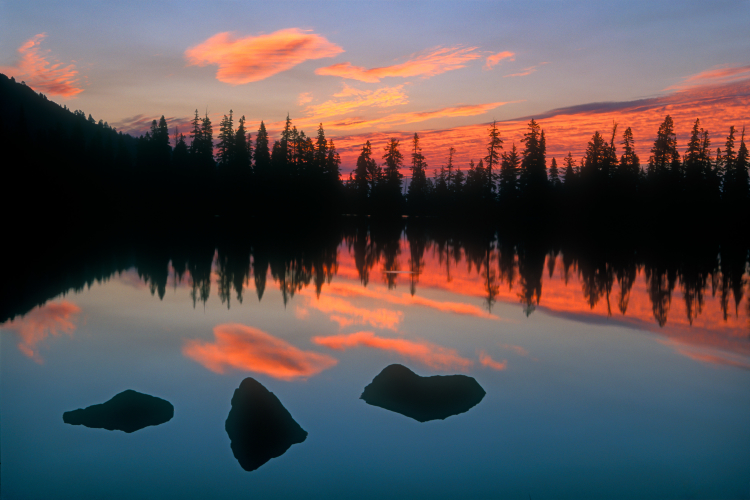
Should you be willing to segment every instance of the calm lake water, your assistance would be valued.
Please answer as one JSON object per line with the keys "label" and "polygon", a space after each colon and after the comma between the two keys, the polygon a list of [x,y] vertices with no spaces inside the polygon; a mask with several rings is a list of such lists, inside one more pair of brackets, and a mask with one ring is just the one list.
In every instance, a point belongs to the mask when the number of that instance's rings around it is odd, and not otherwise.
{"label": "calm lake water", "polygon": [[[518,498],[750,498],[750,330],[747,249],[708,244],[678,255],[669,250],[619,249],[615,251],[485,235],[451,237],[417,227],[355,227],[311,241],[261,237],[240,243],[212,240],[185,246],[137,245],[71,272],[43,302],[2,323],[2,456],[1,498]],[[358,399],[382,369],[396,362],[423,376],[461,374],[475,378],[487,395],[467,412],[423,423]],[[250,473],[235,460],[225,426],[234,391],[249,376],[274,393],[308,437]],[[175,407],[173,419],[129,433],[64,424],[64,412],[105,402],[127,388],[167,400]]]}

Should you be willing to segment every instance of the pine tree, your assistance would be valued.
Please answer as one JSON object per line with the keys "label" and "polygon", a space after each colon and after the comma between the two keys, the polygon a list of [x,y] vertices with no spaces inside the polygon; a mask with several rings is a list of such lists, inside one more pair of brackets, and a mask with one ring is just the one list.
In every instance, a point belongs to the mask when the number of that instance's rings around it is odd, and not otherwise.
{"label": "pine tree", "polygon": [[487,183],[486,188],[486,198],[489,200],[493,200],[495,195],[495,184],[493,171],[493,167],[497,169],[500,157],[503,147],[503,143],[496,125],[496,121],[493,121],[492,125],[489,130],[489,134],[490,139],[487,145],[487,155],[484,159],[486,166],[486,179]]}
{"label": "pine tree", "polygon": [[419,213],[424,210],[427,197],[427,183],[426,172],[427,164],[421,150],[418,133],[414,133],[412,145],[411,180],[408,186],[407,197],[410,208],[413,213]]}
{"label": "pine tree", "polygon": [[544,133],[541,128],[533,118],[528,125],[528,131],[522,140],[525,146],[522,155],[521,169],[519,183],[519,190],[522,194],[531,198],[532,200],[539,201],[543,195],[548,182],[546,168],[546,141]]}
{"label": "pine tree", "polygon": [[564,177],[564,181],[566,188],[570,188],[573,182],[574,183],[577,176],[575,171],[576,167],[576,160],[572,157],[572,153],[569,151],[568,155],[563,160],[565,168]]}
{"label": "pine tree", "polygon": [[327,172],[328,148],[328,142],[325,137],[325,133],[321,122],[318,129],[318,130],[315,148],[315,167],[321,172]]}
{"label": "pine tree", "polygon": [[245,126],[246,119],[243,115],[238,122],[238,126],[234,138],[232,160],[232,170],[239,173],[248,174],[251,172],[251,163],[252,151],[251,142]]}
{"label": "pine tree", "polygon": [[192,130],[190,134],[191,142],[190,148],[190,152],[191,156],[196,157],[198,156],[201,142],[202,140],[202,134],[201,121],[198,114],[198,110],[196,108],[194,117],[192,121]]}
{"label": "pine tree", "polygon": [[235,132],[233,126],[233,112],[231,109],[229,115],[230,116],[224,115],[220,124],[219,141],[217,149],[218,165],[222,168],[229,168],[233,161],[234,150]]}
{"label": "pine tree", "polygon": [[340,156],[336,149],[333,139],[329,139],[327,146],[326,175],[331,185],[340,186],[341,182],[340,177],[340,169],[341,161]]}
{"label": "pine tree", "polygon": [[652,155],[649,160],[649,167],[648,171],[649,177],[664,177],[669,170],[671,169],[675,162],[679,162],[679,154],[677,150],[677,144],[673,121],[670,115],[667,115],[663,123],[660,125],[654,145],[651,150]]}
{"label": "pine tree", "polygon": [[502,155],[502,160],[499,183],[499,195],[501,200],[507,202],[513,202],[517,196],[518,187],[517,178],[519,171],[521,162],[516,145],[513,143],[511,150]]}
{"label": "pine tree", "polygon": [[553,158],[551,163],[550,170],[550,174],[549,179],[551,184],[554,189],[559,189],[561,185],[557,164],[555,158]]}
{"label": "pine tree", "polygon": [[624,149],[623,154],[620,160],[620,171],[627,176],[637,176],[640,171],[640,161],[634,149],[634,141],[632,131],[630,127],[628,127],[623,134],[623,142],[622,142]]}
{"label": "pine tree", "polygon": [[401,186],[403,175],[400,171],[403,160],[403,156],[399,150],[399,139],[391,138],[384,149],[383,161],[385,162],[383,171],[383,175],[388,191],[392,193],[401,193]]}
{"label": "pine tree", "polygon": [[357,199],[360,203],[364,203],[368,198],[372,191],[377,181],[376,174],[377,166],[375,162],[371,157],[372,153],[371,145],[368,139],[363,146],[360,154],[357,160],[354,176],[355,191]]}
{"label": "pine tree", "polygon": [[254,158],[255,170],[260,177],[267,182],[270,169],[271,161],[271,157],[269,147],[269,140],[267,131],[263,121],[262,120],[256,138],[254,152]]}

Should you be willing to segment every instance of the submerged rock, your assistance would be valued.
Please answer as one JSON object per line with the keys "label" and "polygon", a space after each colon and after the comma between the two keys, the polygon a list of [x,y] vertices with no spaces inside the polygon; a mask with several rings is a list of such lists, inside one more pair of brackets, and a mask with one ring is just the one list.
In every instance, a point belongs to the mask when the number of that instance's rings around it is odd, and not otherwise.
{"label": "submerged rock", "polygon": [[406,416],[421,422],[438,419],[442,419],[468,411],[482,400],[486,393],[474,378],[463,375],[456,375],[421,377],[402,365],[394,364],[382,370],[364,390],[360,398],[370,405],[377,406]]}
{"label": "submerged rock", "polygon": [[281,456],[294,444],[303,442],[308,434],[292,417],[276,396],[253,378],[248,377],[242,381],[239,388],[235,390],[231,403],[231,408],[225,426],[226,431],[231,441],[231,447],[235,457],[245,471],[254,471],[273,458]]}
{"label": "submerged rock", "polygon": [[86,408],[65,412],[63,416],[63,421],[68,424],[75,425],[81,425],[92,428],[101,428],[109,430],[118,430],[131,433],[145,427],[163,424],[173,418],[174,408],[172,404],[165,400],[131,390],[127,390],[118,394],[105,403],[90,406]]}

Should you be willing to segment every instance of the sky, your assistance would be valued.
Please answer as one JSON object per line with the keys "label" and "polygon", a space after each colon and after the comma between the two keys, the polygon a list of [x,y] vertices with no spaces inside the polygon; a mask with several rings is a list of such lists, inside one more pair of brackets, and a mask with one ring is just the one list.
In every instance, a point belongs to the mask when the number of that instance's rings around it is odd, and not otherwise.
{"label": "sky", "polygon": [[245,116],[252,132],[263,119],[273,135],[277,133],[288,113],[297,127],[313,137],[320,122],[341,151],[344,171],[350,168],[364,140],[372,139],[376,152],[390,136],[401,139],[403,148],[418,131],[430,168],[444,164],[450,144],[455,146],[459,166],[482,157],[488,122],[499,121],[506,149],[520,141],[528,120],[534,116],[546,131],[549,155],[560,159],[569,151],[579,157],[596,129],[609,136],[616,121],[619,135],[631,125],[639,154],[646,156],[663,116],[672,113],[683,149],[693,121],[699,117],[717,145],[726,137],[730,124],[742,129],[750,114],[750,1],[676,2],[505,2],[501,1],[427,2],[350,1],[342,2],[181,2],[0,1],[0,70],[72,109],[79,109],[127,133],[143,134],[152,120],[164,114],[170,126],[186,133],[194,111],[209,115],[215,124],[231,109],[236,117]]}

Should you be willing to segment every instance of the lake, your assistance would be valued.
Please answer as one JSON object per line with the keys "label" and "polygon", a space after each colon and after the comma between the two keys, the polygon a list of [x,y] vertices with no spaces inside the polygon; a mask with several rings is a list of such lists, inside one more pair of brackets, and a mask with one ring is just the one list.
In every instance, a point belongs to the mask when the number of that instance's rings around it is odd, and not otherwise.
{"label": "lake", "polygon": [[[454,228],[417,220],[377,223],[359,219],[321,228],[250,230],[241,238],[219,230],[193,234],[119,239],[91,250],[85,244],[45,263],[42,271],[26,270],[32,278],[2,325],[2,498],[9,498],[430,498],[750,498],[750,329],[747,245],[714,241],[686,244],[668,239],[631,241],[574,236],[523,235]],[[235,391],[250,376],[271,392],[308,435],[250,472],[237,461],[225,426]],[[460,375],[473,378],[486,393],[477,404],[447,417],[422,421],[360,399],[364,390],[384,368],[399,363],[419,376]],[[175,408],[173,418],[129,433],[64,423],[63,413],[105,402],[127,389],[166,400]]]}

